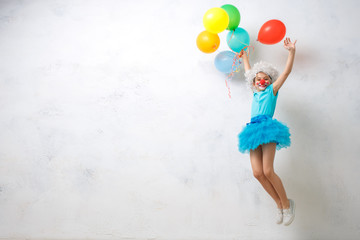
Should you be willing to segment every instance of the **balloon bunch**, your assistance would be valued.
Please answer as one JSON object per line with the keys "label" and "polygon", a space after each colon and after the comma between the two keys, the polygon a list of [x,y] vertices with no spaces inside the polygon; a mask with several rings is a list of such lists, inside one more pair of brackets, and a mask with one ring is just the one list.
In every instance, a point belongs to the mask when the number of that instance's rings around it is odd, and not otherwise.
{"label": "balloon bunch", "polygon": [[[197,46],[199,50],[205,53],[212,53],[216,51],[220,44],[220,38],[217,34],[225,30],[229,30],[226,38],[228,46],[233,51],[225,51],[219,52],[215,58],[215,67],[221,72],[228,74],[228,80],[232,77],[234,73],[239,71],[241,54],[241,51],[249,48],[250,38],[248,33],[245,29],[238,27],[241,19],[239,10],[234,6],[230,4],[226,4],[222,6],[209,9],[205,14],[203,18],[203,23],[206,30],[199,34],[196,40]],[[259,31],[257,40],[264,44],[274,44],[281,41],[284,38],[286,31],[285,25],[280,21],[275,19],[265,22]],[[226,80],[225,82],[229,92],[230,99],[231,97],[230,89]]]}
{"label": "balloon bunch", "polygon": [[[249,35],[245,29],[238,27],[241,18],[239,10],[234,6],[230,4],[226,4],[222,6],[209,9],[205,14],[203,18],[203,23],[206,30],[199,34],[196,41],[199,49],[205,53],[212,53],[216,51],[221,43],[218,34],[226,29],[229,30],[227,37],[227,41],[229,48],[233,51],[223,51],[217,54],[215,58],[215,67],[221,72],[229,74],[227,78],[231,78],[235,72],[239,71],[240,61],[240,54],[241,50],[249,46],[250,39]],[[231,99],[231,95],[227,80],[225,80],[229,96]]]}
{"label": "balloon bunch", "polygon": [[238,27],[241,18],[239,10],[235,6],[228,4],[222,6],[209,9],[205,14],[203,18],[203,23],[206,30],[200,33],[197,38],[196,42],[198,47],[202,52],[207,53],[211,53],[215,52],[218,48],[220,44],[220,38],[217,34],[225,30],[229,30],[227,37],[227,41],[228,45],[232,51],[224,51],[219,53],[215,59],[215,65],[218,70],[225,73],[230,73],[233,69],[232,65],[233,59],[236,55],[234,52],[238,53],[245,47],[249,45],[250,40],[249,35],[245,29]]}

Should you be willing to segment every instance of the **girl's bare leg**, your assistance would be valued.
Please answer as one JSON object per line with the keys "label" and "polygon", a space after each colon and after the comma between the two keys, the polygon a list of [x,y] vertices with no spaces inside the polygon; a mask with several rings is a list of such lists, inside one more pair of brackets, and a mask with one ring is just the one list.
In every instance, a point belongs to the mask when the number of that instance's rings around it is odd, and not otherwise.
{"label": "girl's bare leg", "polygon": [[279,196],[274,188],[272,184],[267,178],[264,173],[263,169],[263,154],[261,146],[260,145],[257,149],[253,150],[250,151],[250,159],[254,177],[260,182],[263,187],[269,194],[274,200],[279,208],[282,209],[283,207],[281,203],[281,200]]}
{"label": "girl's bare leg", "polygon": [[270,143],[262,145],[263,161],[263,168],[264,174],[269,181],[270,181],[272,185],[275,189],[277,193],[280,198],[283,209],[285,209],[289,208],[289,201],[286,194],[284,187],[281,180],[275,172],[273,166],[276,149],[276,143]]}

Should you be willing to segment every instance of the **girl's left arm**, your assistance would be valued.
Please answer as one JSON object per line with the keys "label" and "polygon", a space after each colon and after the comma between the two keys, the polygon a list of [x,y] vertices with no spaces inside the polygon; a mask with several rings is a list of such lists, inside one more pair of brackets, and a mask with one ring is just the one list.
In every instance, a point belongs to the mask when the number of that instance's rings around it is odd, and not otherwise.
{"label": "girl's left arm", "polygon": [[295,42],[293,44],[290,40],[290,38],[286,38],[284,41],[284,46],[289,52],[289,53],[285,69],[275,82],[273,84],[273,91],[275,96],[279,90],[291,72],[293,66],[295,54],[295,49],[296,51],[295,45],[297,41],[295,39]]}

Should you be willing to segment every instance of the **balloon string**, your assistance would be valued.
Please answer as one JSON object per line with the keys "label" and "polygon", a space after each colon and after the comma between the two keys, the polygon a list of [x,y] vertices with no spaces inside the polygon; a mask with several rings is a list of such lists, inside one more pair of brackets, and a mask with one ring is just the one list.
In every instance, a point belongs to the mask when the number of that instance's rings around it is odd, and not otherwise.
{"label": "balloon string", "polygon": [[234,51],[235,55],[233,59],[232,67],[232,71],[230,72],[225,80],[226,86],[228,90],[228,95],[231,100],[231,92],[230,87],[228,83],[232,78],[235,72],[239,72],[241,68],[237,67],[236,66],[238,62],[239,66],[241,63],[240,58],[241,58],[243,54],[242,51],[246,49],[247,49],[249,55],[250,53],[250,48],[252,48],[254,52],[254,47],[249,45],[248,45],[244,47],[243,47],[239,53],[235,52]]}
{"label": "balloon string", "polygon": [[[242,51],[246,49],[248,50],[248,55],[250,52],[250,47],[252,47],[254,51],[254,47],[252,46],[247,45],[246,43],[240,42],[241,44],[246,45],[238,52],[236,52],[232,51],[236,54],[235,55],[233,59],[232,68],[231,74],[230,72],[225,80],[225,83],[228,90],[228,95],[231,100],[231,92],[230,87],[228,82],[231,80],[235,72],[239,72],[241,70],[238,68],[236,68],[237,62],[240,66],[241,63],[240,58],[242,57],[243,53],[241,53]],[[228,45],[231,45],[229,44],[234,35],[235,31],[234,29],[228,41]]]}
{"label": "balloon string", "polygon": [[230,41],[234,35],[235,31],[236,30],[233,30],[231,35],[228,41],[228,46],[230,42]]}
{"label": "balloon string", "polygon": [[[231,100],[231,93],[230,88],[228,84],[228,78],[225,79],[226,86],[228,90],[228,95]],[[230,80],[230,79],[229,78],[229,80]]]}

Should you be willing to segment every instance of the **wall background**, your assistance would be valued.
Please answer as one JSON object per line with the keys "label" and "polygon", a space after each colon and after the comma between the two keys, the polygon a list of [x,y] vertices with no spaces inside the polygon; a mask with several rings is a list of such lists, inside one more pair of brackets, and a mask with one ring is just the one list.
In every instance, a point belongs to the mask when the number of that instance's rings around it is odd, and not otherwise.
{"label": "wall background", "polygon": [[[166,1],[94,0],[60,1],[0,0],[0,239],[192,239],[355,239],[360,233],[360,224],[358,220],[360,193],[358,186],[360,165],[358,153],[360,128],[359,32],[356,28],[360,3],[354,0],[277,1]],[[249,119],[251,96],[240,73],[230,83],[233,99],[228,99],[224,75],[216,71],[213,61],[217,53],[204,55],[196,48],[195,39],[203,29],[202,17],[207,10],[227,3],[237,6],[241,14],[240,26],[248,31],[255,50],[250,56],[251,64],[261,59],[271,62],[281,70],[285,66],[287,51],[279,44],[268,46],[255,41],[260,26],[269,19],[280,19],[287,25],[287,36],[298,40],[294,70],[280,92],[275,117],[289,125],[292,135],[292,146],[277,153],[275,166],[289,194],[297,203],[296,219],[290,227],[279,226],[274,223],[275,204],[253,177],[248,157],[237,152],[237,134]],[[223,31],[219,51],[228,49]]]}

